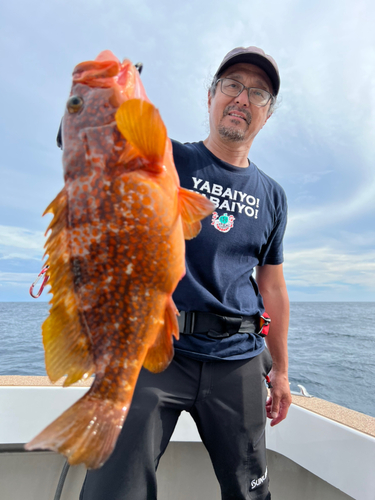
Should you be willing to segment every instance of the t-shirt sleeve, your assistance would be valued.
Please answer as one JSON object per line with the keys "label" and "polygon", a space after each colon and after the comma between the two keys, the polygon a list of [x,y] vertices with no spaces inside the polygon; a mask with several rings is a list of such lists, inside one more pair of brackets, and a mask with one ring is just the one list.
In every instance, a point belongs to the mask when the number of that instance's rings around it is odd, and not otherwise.
{"label": "t-shirt sleeve", "polygon": [[172,139],[171,140],[173,151],[173,156],[175,165],[177,170],[178,170],[183,166],[185,165],[186,161],[186,150],[185,152],[186,147],[181,143]]}
{"label": "t-shirt sleeve", "polygon": [[283,240],[287,223],[287,204],[285,194],[283,194],[282,203],[279,209],[279,213],[272,231],[266,243],[262,248],[259,260],[259,265],[261,266],[269,264],[274,265],[278,265],[284,262],[283,247]]}

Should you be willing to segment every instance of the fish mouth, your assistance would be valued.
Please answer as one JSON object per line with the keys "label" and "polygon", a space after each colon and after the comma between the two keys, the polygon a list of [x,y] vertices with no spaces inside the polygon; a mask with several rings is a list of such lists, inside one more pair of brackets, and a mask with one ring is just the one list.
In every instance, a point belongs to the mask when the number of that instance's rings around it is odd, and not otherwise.
{"label": "fish mouth", "polygon": [[118,75],[121,67],[120,63],[112,60],[100,61],[87,61],[79,64],[74,68],[73,75],[73,83],[80,83],[95,87],[100,87],[104,88],[113,86],[114,84],[113,78]]}

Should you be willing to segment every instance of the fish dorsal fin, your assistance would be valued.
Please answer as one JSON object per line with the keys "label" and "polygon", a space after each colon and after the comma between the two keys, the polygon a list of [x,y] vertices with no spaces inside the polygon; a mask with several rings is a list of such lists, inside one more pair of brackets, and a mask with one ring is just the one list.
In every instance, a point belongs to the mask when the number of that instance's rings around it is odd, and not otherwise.
{"label": "fish dorsal fin", "polygon": [[49,282],[53,291],[52,306],[48,317],[43,324],[42,329],[45,352],[45,360],[47,373],[51,381],[55,382],[63,376],[67,375],[64,385],[69,385],[92,374],[94,370],[94,365],[90,339],[83,327],[78,308],[74,290],[74,280],[69,259],[70,247],[69,234],[67,230],[66,221],[68,216],[67,197],[65,187],[46,209],[45,213],[53,213],[54,217],[46,231],[51,231],[45,246],[48,257],[49,273],[50,277]]}
{"label": "fish dorsal fin", "polygon": [[144,159],[144,168],[157,173],[163,171],[163,160],[166,144],[167,132],[158,110],[149,102],[139,99],[130,99],[122,104],[116,113],[116,122],[120,131],[127,141],[138,151],[140,156]]}
{"label": "fish dorsal fin", "polygon": [[202,195],[195,193],[183,188],[179,188],[179,195],[180,211],[183,225],[184,237],[188,240],[194,238],[200,232],[201,226],[200,220],[206,217],[214,210],[215,206],[214,204]]}
{"label": "fish dorsal fin", "polygon": [[174,355],[173,340],[173,336],[178,339],[179,335],[179,329],[176,315],[178,312],[176,307],[171,297],[170,297],[167,302],[164,318],[164,324],[159,333],[153,345],[149,349],[143,364],[145,368],[154,373],[162,372],[170,363]]}

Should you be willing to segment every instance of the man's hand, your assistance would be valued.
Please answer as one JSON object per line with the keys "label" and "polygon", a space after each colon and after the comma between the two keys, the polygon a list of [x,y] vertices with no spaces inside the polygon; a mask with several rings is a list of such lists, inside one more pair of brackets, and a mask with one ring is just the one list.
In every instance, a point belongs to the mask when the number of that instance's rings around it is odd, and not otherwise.
{"label": "man's hand", "polygon": [[256,274],[256,278],[260,292],[263,298],[265,309],[271,318],[271,323],[269,332],[266,338],[266,343],[272,357],[273,363],[273,367],[269,374],[271,385],[271,397],[267,400],[266,405],[267,417],[271,419],[271,427],[285,419],[291,402],[291,397],[288,379],[288,363],[287,338],[289,319],[289,303],[287,291],[283,274],[283,267],[281,263],[280,265],[265,265],[261,267],[257,267]]}
{"label": "man's hand", "polygon": [[272,419],[270,425],[273,426],[285,419],[287,415],[289,407],[292,401],[288,379],[287,375],[276,371],[272,369],[269,375],[271,383],[271,394],[266,403],[266,410],[268,418]]}

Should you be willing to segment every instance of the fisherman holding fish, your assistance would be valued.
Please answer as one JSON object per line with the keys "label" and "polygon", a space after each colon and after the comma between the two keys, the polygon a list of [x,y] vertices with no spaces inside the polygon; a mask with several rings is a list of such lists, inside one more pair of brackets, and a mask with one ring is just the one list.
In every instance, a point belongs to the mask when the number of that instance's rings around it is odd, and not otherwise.
{"label": "fisherman holding fish", "polygon": [[[282,188],[247,158],[254,139],[271,116],[281,84],[275,60],[257,47],[240,48],[228,52],[217,70],[208,93],[209,135],[203,142],[182,144],[169,139],[159,112],[148,98],[136,67],[128,59],[121,62],[109,51],[102,51],[95,60],[80,63],[73,70],[73,82],[57,141],[63,145],[64,187],[45,210],[53,215],[46,244],[48,276],[52,295],[50,312],[42,327],[47,375],[53,383],[65,376],[64,387],[95,374],[90,390],[28,443],[26,449],[52,449],[65,455],[71,465],[82,463],[89,469],[81,493],[80,500],[157,500],[156,470],[182,410],[190,412],[211,458],[224,500],[270,499],[265,444],[265,424],[268,416],[273,426],[284,420],[291,402],[287,370],[288,298],[283,273],[283,239],[287,216],[286,196]],[[266,383],[271,391],[268,401]]]}
{"label": "fisherman holding fish", "polygon": [[[285,194],[281,187],[248,159],[253,141],[272,114],[280,85],[279,71],[275,61],[261,49],[254,47],[233,49],[226,55],[214,76],[208,93],[209,135],[203,142],[182,144],[173,140],[173,156],[182,187],[203,195],[215,205],[214,212],[202,221],[202,229],[197,237],[186,242],[186,274],[177,286],[173,299],[180,313],[179,322],[180,338],[174,342],[175,355],[167,369],[159,373],[153,373],[143,368],[140,373],[129,412],[113,453],[99,470],[89,470],[80,496],[80,500],[155,500],[157,496],[156,469],[170,439],[181,411],[187,410],[195,421],[204,444],[209,452],[224,500],[270,499],[266,461],[265,432],[266,416],[274,426],[286,417],[291,401],[288,379],[287,336],[289,312],[288,296],[283,275],[283,239],[287,217],[287,206]],[[271,391],[267,401],[266,380]]]}

